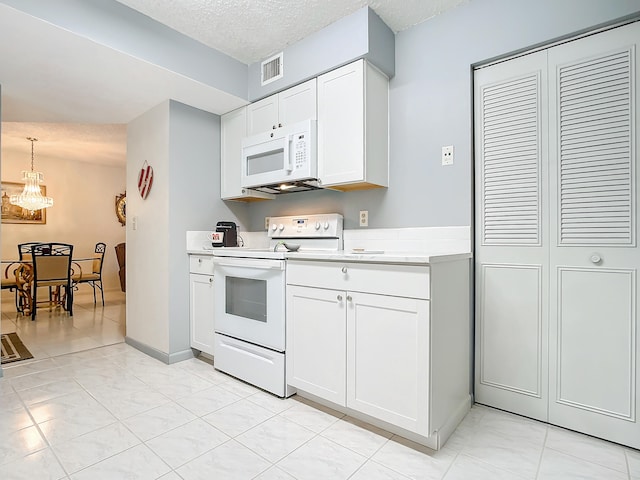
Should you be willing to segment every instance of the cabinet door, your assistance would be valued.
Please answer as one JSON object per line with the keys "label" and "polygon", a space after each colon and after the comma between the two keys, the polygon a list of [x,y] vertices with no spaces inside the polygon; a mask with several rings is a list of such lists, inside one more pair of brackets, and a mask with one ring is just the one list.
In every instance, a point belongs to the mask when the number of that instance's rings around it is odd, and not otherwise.
{"label": "cabinet door", "polygon": [[364,181],[364,61],[358,61],[322,75],[318,79],[318,175],[324,186],[345,183]]}
{"label": "cabinet door", "polygon": [[279,93],[279,116],[278,125],[281,126],[299,122],[310,119],[316,119],[317,115],[316,108],[317,99],[316,90],[316,78],[308,81]]}
{"label": "cabinet door", "polygon": [[221,198],[225,199],[238,197],[242,195],[241,180],[241,145],[242,139],[246,136],[247,126],[247,108],[243,107],[221,117]]}
{"label": "cabinet door", "polygon": [[429,373],[430,357],[429,300],[424,300],[357,293],[347,293],[347,406],[351,408],[419,434],[429,435]]}
{"label": "cabinet door", "polygon": [[251,136],[271,130],[277,127],[278,121],[278,95],[275,94],[247,106],[247,136]]}
{"label": "cabinet door", "polygon": [[286,375],[288,384],[299,389],[340,405],[345,406],[345,388],[346,362],[345,355],[346,343],[345,306],[345,292],[287,285],[287,342]]}
{"label": "cabinet door", "polygon": [[190,333],[191,347],[213,356],[214,324],[214,299],[213,276],[207,275],[190,274]]}

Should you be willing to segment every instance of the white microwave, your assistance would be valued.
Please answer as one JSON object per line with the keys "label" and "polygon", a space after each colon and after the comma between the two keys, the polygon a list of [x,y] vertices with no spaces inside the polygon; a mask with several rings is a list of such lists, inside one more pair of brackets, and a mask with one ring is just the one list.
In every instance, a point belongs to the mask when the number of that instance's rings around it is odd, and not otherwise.
{"label": "white microwave", "polygon": [[242,143],[242,177],[241,186],[245,188],[252,188],[317,179],[317,144],[316,121],[310,119],[245,138]]}

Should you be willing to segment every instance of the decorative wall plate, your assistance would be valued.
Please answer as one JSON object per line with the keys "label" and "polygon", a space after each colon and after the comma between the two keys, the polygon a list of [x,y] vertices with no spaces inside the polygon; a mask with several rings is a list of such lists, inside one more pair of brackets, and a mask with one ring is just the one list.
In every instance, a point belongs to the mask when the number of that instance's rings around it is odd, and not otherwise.
{"label": "decorative wall plate", "polygon": [[153,168],[145,161],[139,173],[138,178],[138,188],[142,199],[146,199],[152,186],[153,180]]}
{"label": "decorative wall plate", "polygon": [[126,192],[121,194],[120,194],[115,197],[115,209],[117,217],[120,223],[124,226],[126,222]]}

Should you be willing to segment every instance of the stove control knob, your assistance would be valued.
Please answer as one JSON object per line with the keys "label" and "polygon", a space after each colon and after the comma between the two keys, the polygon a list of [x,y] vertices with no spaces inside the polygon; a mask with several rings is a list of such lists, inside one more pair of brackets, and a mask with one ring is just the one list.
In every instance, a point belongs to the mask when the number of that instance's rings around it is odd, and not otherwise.
{"label": "stove control knob", "polygon": [[276,224],[272,224],[271,228],[273,232],[274,230],[274,233],[277,229],[278,228]]}
{"label": "stove control knob", "polygon": [[326,231],[329,227],[329,222],[325,221],[324,224],[324,228]]}
{"label": "stove control knob", "polygon": [[316,222],[315,225],[315,229],[318,230],[319,230],[321,225],[320,226],[320,222]]}
{"label": "stove control knob", "polygon": [[279,224],[278,227],[279,230],[282,231],[284,230],[284,226],[283,224]]}

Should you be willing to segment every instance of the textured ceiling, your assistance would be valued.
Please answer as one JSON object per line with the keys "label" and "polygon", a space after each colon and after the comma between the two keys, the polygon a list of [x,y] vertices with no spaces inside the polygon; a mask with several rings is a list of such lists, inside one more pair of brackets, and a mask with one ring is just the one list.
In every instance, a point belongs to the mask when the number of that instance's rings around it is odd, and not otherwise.
{"label": "textured ceiling", "polygon": [[13,158],[24,158],[24,170],[30,169],[31,150],[31,143],[25,138],[32,137],[39,139],[34,146],[35,170],[46,171],[46,159],[81,161],[111,166],[122,167],[126,162],[126,125],[120,124],[90,124],[44,123],[2,122],[2,153]]}
{"label": "textured ceiling", "polygon": [[262,60],[347,15],[367,5],[396,33],[469,0],[117,0],[122,3],[180,32],[247,64]]}

